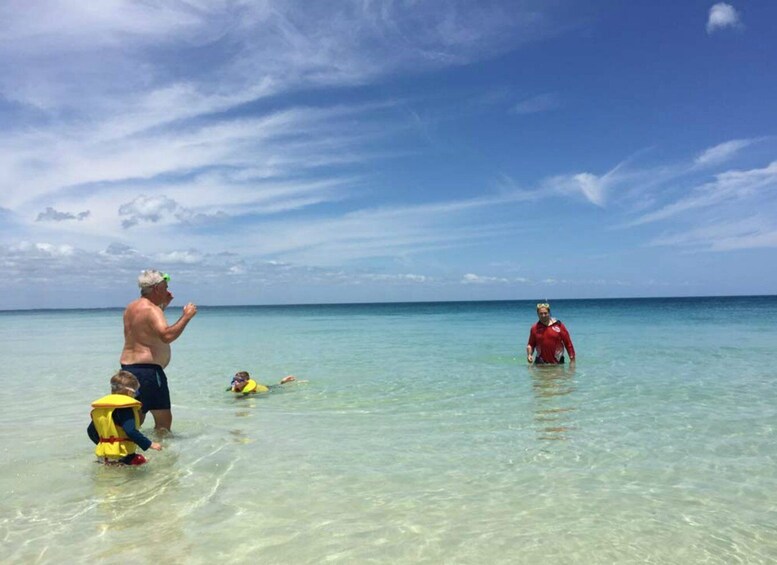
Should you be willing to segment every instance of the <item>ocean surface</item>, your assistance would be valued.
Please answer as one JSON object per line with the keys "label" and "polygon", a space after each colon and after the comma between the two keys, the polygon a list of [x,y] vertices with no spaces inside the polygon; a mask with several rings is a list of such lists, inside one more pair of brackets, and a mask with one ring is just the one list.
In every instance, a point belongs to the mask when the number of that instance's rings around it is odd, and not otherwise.
{"label": "ocean surface", "polygon": [[[536,319],[533,302],[496,302],[250,307],[203,307],[174,346],[168,373],[173,401],[173,437],[163,439],[164,451],[147,451],[147,466],[117,469],[96,463],[86,431],[91,401],[108,393],[123,341],[120,309],[0,312],[0,493],[0,560],[4,563],[473,563],[607,563],[777,563],[777,297],[705,298],[554,301],[552,314],[568,325],[578,354],[577,369],[530,369],[523,357],[529,328]],[[224,390],[239,369],[268,385],[291,373],[302,381],[260,396],[238,397]],[[181,309],[170,307],[168,318],[174,322]]]}

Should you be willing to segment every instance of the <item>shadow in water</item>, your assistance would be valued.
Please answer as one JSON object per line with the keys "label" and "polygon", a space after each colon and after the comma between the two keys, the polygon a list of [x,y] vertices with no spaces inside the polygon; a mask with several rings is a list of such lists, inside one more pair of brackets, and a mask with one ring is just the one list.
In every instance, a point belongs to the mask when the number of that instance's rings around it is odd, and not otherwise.
{"label": "shadow in water", "polygon": [[574,422],[574,416],[577,409],[573,394],[576,388],[574,379],[575,369],[564,365],[529,366],[535,402],[534,419],[537,425],[538,440],[560,441],[570,439],[570,433],[577,429]]}

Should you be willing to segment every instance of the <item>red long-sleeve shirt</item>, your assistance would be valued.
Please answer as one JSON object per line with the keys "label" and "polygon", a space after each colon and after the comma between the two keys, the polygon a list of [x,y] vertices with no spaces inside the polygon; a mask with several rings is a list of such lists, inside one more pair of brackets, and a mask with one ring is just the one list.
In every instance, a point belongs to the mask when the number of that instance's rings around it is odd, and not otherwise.
{"label": "red long-sleeve shirt", "polygon": [[557,364],[562,362],[565,347],[571,360],[575,360],[575,352],[571,337],[568,331],[562,322],[558,320],[554,320],[550,325],[546,326],[540,322],[533,325],[530,331],[528,343],[538,354],[537,359],[547,364]]}

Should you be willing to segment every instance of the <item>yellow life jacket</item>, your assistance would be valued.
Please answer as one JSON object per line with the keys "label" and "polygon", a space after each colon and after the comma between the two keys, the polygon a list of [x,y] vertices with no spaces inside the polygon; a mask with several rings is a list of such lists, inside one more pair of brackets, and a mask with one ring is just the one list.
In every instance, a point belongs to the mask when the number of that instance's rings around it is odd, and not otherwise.
{"label": "yellow life jacket", "polygon": [[253,379],[249,379],[244,387],[241,391],[235,391],[243,394],[256,393],[261,393],[266,392],[270,389],[268,387],[262,384],[258,383]]}
{"label": "yellow life jacket", "polygon": [[137,446],[126,434],[121,426],[117,427],[113,419],[113,412],[119,408],[133,408],[136,428],[140,428],[140,412],[141,402],[129,396],[120,394],[110,394],[97,400],[92,403],[91,417],[100,439],[96,447],[95,452],[98,457],[112,459],[118,459],[135,452]]}

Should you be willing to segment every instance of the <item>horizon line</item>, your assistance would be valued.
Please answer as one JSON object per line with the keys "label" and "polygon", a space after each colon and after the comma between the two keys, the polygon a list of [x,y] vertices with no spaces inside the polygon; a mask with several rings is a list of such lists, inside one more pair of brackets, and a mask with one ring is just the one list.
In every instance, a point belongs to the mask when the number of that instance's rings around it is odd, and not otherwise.
{"label": "horizon line", "polygon": [[[447,304],[494,303],[523,302],[531,303],[537,300],[543,301],[547,299],[523,299],[489,299],[397,301],[362,302],[290,303],[266,304],[198,304],[197,308],[284,308],[322,306],[366,306],[389,305],[424,305]],[[590,298],[557,298],[547,301],[552,303],[557,302],[581,301],[644,300],[683,300],[721,298],[776,298],[777,294],[747,294],[735,295],[695,295],[673,296],[647,296]],[[6,309],[0,308],[0,313],[46,312],[86,310],[92,311],[105,310],[122,310],[126,306],[91,306],[93,307],[27,308],[16,308]]]}

